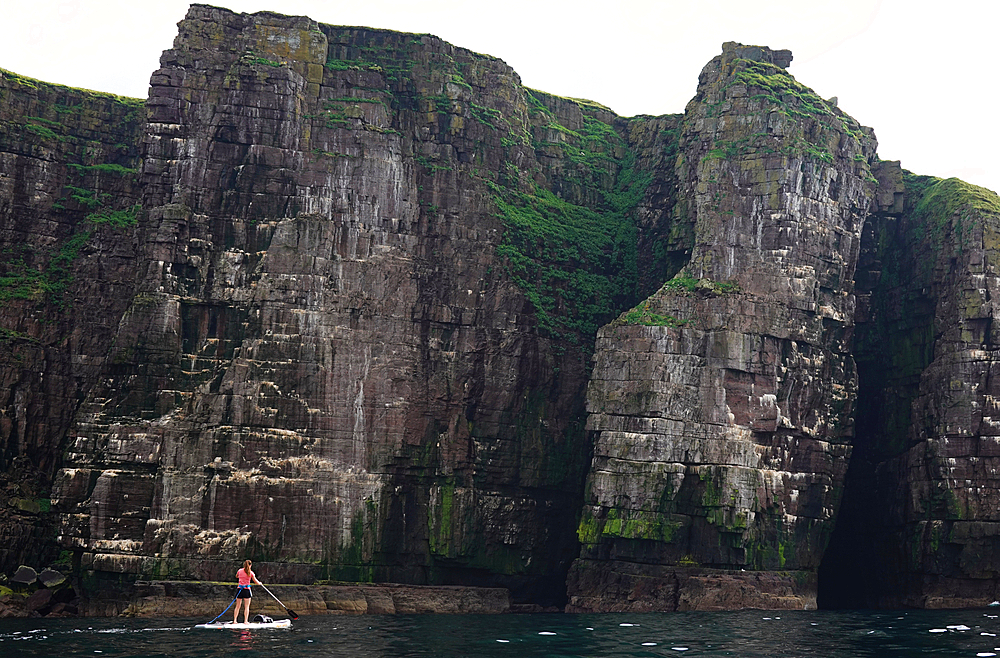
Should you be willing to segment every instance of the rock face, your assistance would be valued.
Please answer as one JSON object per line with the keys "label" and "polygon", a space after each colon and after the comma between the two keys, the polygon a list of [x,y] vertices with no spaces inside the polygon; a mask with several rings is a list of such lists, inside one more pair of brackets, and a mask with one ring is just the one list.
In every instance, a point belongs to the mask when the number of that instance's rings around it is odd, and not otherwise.
{"label": "rock face", "polygon": [[[241,559],[254,558],[265,582],[312,583],[319,580],[472,586],[488,605],[561,605],[575,611],[814,607],[819,600],[889,605],[979,604],[996,598],[992,364],[997,196],[961,183],[914,176],[876,158],[874,134],[788,75],[791,52],[729,43],[705,69],[684,116],[620,118],[601,104],[526,89],[508,65],[428,36],[323,25],[309,19],[193,5],[143,102],[59,87],[0,71],[0,540],[1,569],[71,565],[86,614],[148,613],[168,591],[132,584],[165,578],[230,581]],[[450,595],[414,588],[384,596],[354,590],[301,600],[303,609],[429,611]]]}
{"label": "rock face", "polygon": [[940,607],[984,606],[1000,597],[998,553],[1000,484],[996,475],[1000,449],[1000,428],[997,424],[996,352],[998,341],[993,300],[997,298],[1000,266],[1000,201],[995,193],[952,179],[944,180],[902,172],[897,163],[884,163],[881,189],[894,191],[895,203],[873,216],[866,229],[858,278],[859,306],[856,352],[861,378],[855,451],[848,477],[842,514],[825,566],[827,606]]}
{"label": "rock face", "polygon": [[786,52],[726,44],[721,55],[707,65],[682,124],[677,169],[684,209],[675,220],[694,222],[694,240],[688,264],[655,294],[599,332],[587,403],[595,450],[579,532],[582,551],[569,576],[570,608],[576,611],[815,607],[815,574],[831,531],[850,452],[856,373],[850,350],[854,311],[853,280],[863,223],[877,186],[869,168],[876,155],[872,133],[797,83],[784,69],[789,58]]}
{"label": "rock face", "polygon": [[132,236],[138,212],[137,163],[145,117],[142,101],[43,83],[0,70],[0,507],[0,569],[9,573],[21,563],[54,559],[54,530],[48,517],[50,480],[60,461],[64,437],[81,400],[97,379],[121,316],[133,296],[135,252]]}
{"label": "rock face", "polygon": [[[509,592],[502,588],[467,588],[455,586],[351,585],[321,585],[317,586],[267,586],[277,598],[298,615],[417,614],[503,614],[511,611]],[[138,617],[184,617],[205,616],[210,619],[232,601],[234,586],[215,583],[181,581],[137,582],[129,598],[114,602],[116,614]],[[254,596],[254,613],[285,617],[288,613],[268,596]]]}
{"label": "rock face", "polygon": [[301,565],[284,570],[290,579],[308,582],[318,578],[507,586],[521,600],[560,603],[567,566],[577,550],[573,525],[587,461],[583,398],[591,346],[580,341],[637,299],[636,233],[630,217],[651,177],[633,175],[635,155],[613,126],[625,123],[604,107],[527,91],[504,62],[453,47],[433,37],[320,25],[311,20],[193,6],[152,79],[141,176],[142,201],[136,291],[119,325],[101,377],[79,409],[53,491],[62,545],[83,553],[82,565],[109,573],[229,579],[243,556]]}

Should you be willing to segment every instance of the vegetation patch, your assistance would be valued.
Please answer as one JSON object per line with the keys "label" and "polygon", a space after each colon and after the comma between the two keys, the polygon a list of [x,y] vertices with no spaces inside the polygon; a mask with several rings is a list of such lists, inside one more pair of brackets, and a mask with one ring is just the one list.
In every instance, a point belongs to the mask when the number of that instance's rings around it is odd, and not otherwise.
{"label": "vegetation patch", "polygon": [[348,158],[353,157],[348,154],[332,152],[323,150],[319,148],[315,148],[311,151],[315,157],[340,158]]}
{"label": "vegetation patch", "polygon": [[84,175],[88,173],[98,173],[111,174],[121,176],[132,176],[137,174],[139,170],[132,168],[128,168],[121,165],[108,163],[95,165],[85,165],[70,163],[66,166],[79,175]]}
{"label": "vegetation patch", "polygon": [[414,161],[421,166],[433,172],[442,170],[447,171],[453,170],[453,167],[447,165],[441,164],[438,160],[430,158],[430,157],[418,154],[414,156]]}
{"label": "vegetation patch", "polygon": [[1000,215],[1000,197],[993,191],[967,183],[957,178],[950,178],[945,180],[933,179],[925,182],[922,197],[915,209],[915,215],[924,218],[932,217],[941,220],[949,219],[962,210],[967,209],[979,212]]}
{"label": "vegetation patch", "polygon": [[[135,227],[141,206],[137,204],[122,210],[104,209],[90,213],[80,222],[72,236],[51,255],[44,267],[30,266],[25,259],[30,253],[26,246],[18,256],[12,253],[5,254],[5,273],[0,276],[0,303],[12,300],[47,300],[61,308],[64,304],[63,296],[72,279],[72,267],[80,252],[98,226],[107,226],[114,230]],[[44,262],[43,258],[30,258],[31,261]]]}
{"label": "vegetation patch", "polygon": [[325,67],[330,70],[338,71],[353,70],[365,70],[382,71],[382,68],[371,62],[363,60],[347,60],[331,59],[326,62]]}
{"label": "vegetation patch", "polygon": [[536,95],[527,90],[525,98],[538,126],[566,135],[566,141],[557,143],[569,164],[560,174],[564,181],[576,185],[597,203],[585,205],[571,202],[530,182],[522,188],[516,167],[502,172],[501,183],[489,182],[499,214],[507,229],[498,250],[513,281],[523,290],[534,307],[540,328],[551,335],[565,338],[574,343],[589,343],[598,329],[634,303],[637,280],[637,232],[632,215],[651,180],[653,173],[638,171],[634,155],[611,125],[585,113],[581,131],[566,129]]}
{"label": "vegetation patch", "polygon": [[50,128],[46,126],[33,124],[26,124],[25,128],[28,132],[44,139],[56,141],[64,141],[66,138],[58,134]]}
{"label": "vegetation patch", "polygon": [[7,262],[6,273],[0,277],[0,302],[6,302],[12,300],[27,300],[34,299],[49,290],[48,281],[45,273],[27,266],[22,258]]}
{"label": "vegetation patch", "polygon": [[436,505],[428,505],[429,547],[431,553],[440,556],[449,556],[451,552],[455,506],[454,501],[456,486],[454,478],[448,478],[436,488]]}
{"label": "vegetation patch", "polygon": [[356,511],[352,518],[350,529],[350,538],[346,545],[341,546],[335,559],[329,566],[329,574],[336,580],[355,582],[373,582],[375,570],[370,557],[373,551],[376,529],[375,523],[377,507],[373,499],[369,498],[364,501],[364,509]]}
{"label": "vegetation patch", "polygon": [[70,193],[70,197],[82,205],[92,209],[100,205],[102,201],[101,196],[106,197],[108,194],[102,194],[97,191],[73,186],[67,185],[65,187]]}
{"label": "vegetation patch", "polygon": [[537,188],[528,193],[494,187],[494,200],[507,229],[497,252],[505,261],[509,274],[533,304],[541,328],[554,335],[562,335],[577,343],[580,336],[594,336],[599,327],[608,321],[634,291],[636,283],[636,230],[633,222],[621,212],[601,212],[564,201],[548,190]]}
{"label": "vegetation patch", "polygon": [[833,116],[833,112],[827,103],[812,90],[799,82],[783,68],[769,63],[743,59],[738,59],[733,63],[739,67],[733,75],[737,82],[761,91],[754,97],[764,99],[770,104],[784,107],[789,114],[802,117],[817,116]]}
{"label": "vegetation patch", "polygon": [[[38,342],[36,339],[22,332],[0,327],[0,342],[24,341],[33,342]],[[2,293],[3,288],[0,288],[0,293]]]}
{"label": "vegetation patch", "polygon": [[734,281],[717,282],[707,278],[699,279],[692,276],[686,272],[682,271],[663,285],[662,290],[678,293],[698,293],[714,295],[730,294],[739,291],[739,285]]}
{"label": "vegetation patch", "polygon": [[136,226],[138,222],[138,214],[141,208],[140,204],[136,204],[128,208],[121,210],[104,209],[87,215],[85,221],[94,225],[105,225],[115,228],[124,228]]}
{"label": "vegetation patch", "polygon": [[593,545],[606,538],[641,539],[669,543],[674,540],[682,523],[670,520],[666,514],[641,510],[628,510],[616,508],[607,509],[603,519],[595,517],[591,508],[585,508],[577,532],[579,543]]}
{"label": "vegetation patch", "polygon": [[611,323],[612,326],[633,325],[657,326],[680,327],[687,325],[691,321],[685,320],[680,320],[670,315],[660,315],[650,310],[650,302],[646,301],[638,306],[626,312],[621,315]]}

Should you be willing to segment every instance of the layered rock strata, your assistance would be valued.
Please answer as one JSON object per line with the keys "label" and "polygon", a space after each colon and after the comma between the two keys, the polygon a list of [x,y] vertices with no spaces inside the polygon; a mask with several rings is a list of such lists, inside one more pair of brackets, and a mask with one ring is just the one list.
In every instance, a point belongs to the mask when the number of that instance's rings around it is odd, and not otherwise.
{"label": "layered rock strata", "polygon": [[[0,71],[0,507],[0,567],[53,565],[71,570],[86,614],[150,614],[161,601],[205,594],[195,586],[132,584],[164,577],[226,581],[245,556],[265,566],[269,582],[388,581],[510,587],[514,603],[560,604],[574,611],[813,607],[819,590],[832,605],[980,605],[1000,597],[996,590],[993,382],[996,195],[958,182],[914,176],[876,158],[874,134],[788,76],[789,52],[729,44],[702,72],[697,95],[683,116],[621,118],[601,104],[528,90],[501,60],[456,48],[432,36],[322,25],[304,17],[239,13],[195,4],[162,59],[146,102],[49,85]],[[354,593],[292,598],[302,610],[422,610],[450,595],[416,589],[410,599]]]}
{"label": "layered rock strata", "polygon": [[997,420],[997,299],[1000,250],[1000,200],[995,193],[953,179],[943,180],[902,171],[897,164],[886,168],[884,190],[895,190],[896,204],[873,216],[866,230],[858,279],[859,305],[856,352],[861,378],[855,451],[847,482],[844,505],[824,572],[826,606],[928,607],[932,608],[984,606],[1000,597],[998,552],[1000,483],[996,477],[1000,456],[1000,427]]}
{"label": "layered rock strata", "polygon": [[288,578],[508,585],[519,599],[559,603],[566,569],[575,552],[574,518],[589,452],[583,430],[583,396],[590,350],[588,334],[635,301],[637,240],[631,216],[650,177],[622,174],[635,169],[628,142],[614,130],[618,118],[606,107],[525,90],[505,63],[451,46],[434,37],[322,25],[307,19],[193,6],[151,81],[143,167],[137,291],[124,313],[101,378],[79,410],[52,496],[62,520],[60,542],[102,573],[226,578],[243,555],[289,563]]}
{"label": "layered rock strata", "polygon": [[683,270],[648,299],[599,332],[588,396],[588,427],[596,443],[579,533],[581,553],[568,578],[571,611],[644,611],[745,607],[790,608],[815,607],[816,572],[832,528],[849,456],[857,378],[850,351],[854,309],[853,280],[863,223],[877,187],[870,168],[876,156],[873,133],[795,81],[786,71],[791,53],[726,43],[722,54],[706,66],[683,119],[676,169],[689,223],[693,224],[693,248]]}
{"label": "layered rock strata", "polygon": [[131,299],[134,283],[135,246],[132,237],[138,213],[138,155],[145,118],[142,101],[44,83],[0,70],[0,508],[0,571],[11,571],[21,563],[52,558],[54,531],[47,519],[52,476],[59,463],[64,438],[81,399],[97,379],[121,316]]}
{"label": "layered rock strata", "polygon": [[[308,586],[268,585],[269,589],[289,609],[300,615],[421,614],[503,614],[511,611],[509,592],[502,588],[470,588],[454,586],[352,585],[318,585]],[[127,598],[111,602],[112,610],[97,608],[91,612],[139,617],[213,617],[226,608],[233,598],[233,586],[219,583],[180,581],[138,582]],[[279,618],[287,617],[288,613],[267,595],[254,598],[254,612]],[[92,601],[95,607],[109,605],[108,600]]]}

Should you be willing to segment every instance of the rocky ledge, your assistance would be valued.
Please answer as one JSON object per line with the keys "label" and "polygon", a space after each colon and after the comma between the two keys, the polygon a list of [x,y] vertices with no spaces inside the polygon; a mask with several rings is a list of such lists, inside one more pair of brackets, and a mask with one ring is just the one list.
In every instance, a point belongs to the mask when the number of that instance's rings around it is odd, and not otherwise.
{"label": "rocky ledge", "polygon": [[[432,613],[455,614],[494,614],[511,612],[510,594],[505,588],[481,588],[454,586],[368,585],[338,584],[334,585],[268,585],[268,589],[289,609],[300,615],[345,614],[427,614]],[[119,613],[124,616],[143,617],[213,617],[230,606],[234,595],[233,584],[195,581],[139,581],[131,591],[127,604]],[[252,612],[277,617],[287,616],[287,612],[261,588],[255,588]],[[94,609],[102,615],[108,611]]]}

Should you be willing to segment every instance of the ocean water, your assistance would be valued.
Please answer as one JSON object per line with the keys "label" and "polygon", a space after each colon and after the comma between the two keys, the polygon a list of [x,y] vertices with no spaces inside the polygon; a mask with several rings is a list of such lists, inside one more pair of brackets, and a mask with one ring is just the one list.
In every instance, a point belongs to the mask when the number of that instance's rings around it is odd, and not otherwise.
{"label": "ocean water", "polygon": [[743,658],[956,656],[966,658],[1000,656],[1000,609],[948,611],[823,611],[777,612],[751,611],[702,613],[567,615],[560,614],[474,615],[303,616],[290,629],[251,631],[194,629],[194,625],[208,619],[120,619],[116,618],[0,620],[0,657],[130,656],[311,658],[325,656],[384,657],[487,657],[544,658],[579,657],[735,656]]}

